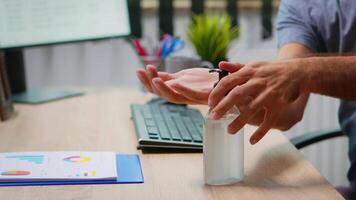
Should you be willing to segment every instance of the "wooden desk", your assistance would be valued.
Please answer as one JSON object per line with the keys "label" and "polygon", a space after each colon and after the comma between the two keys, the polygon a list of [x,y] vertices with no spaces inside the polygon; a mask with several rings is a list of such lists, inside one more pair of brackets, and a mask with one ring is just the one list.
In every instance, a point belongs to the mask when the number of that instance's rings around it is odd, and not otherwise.
{"label": "wooden desk", "polygon": [[112,151],[124,153],[136,153],[140,154],[145,180],[145,184],[131,185],[97,185],[29,187],[0,187],[0,199],[12,200],[27,199],[31,200],[54,199],[91,199],[110,200],[137,199],[167,200],[182,199],[186,200],[213,199],[274,199],[286,199],[290,200],[297,199],[343,199],[337,192],[291,144],[286,137],[276,131],[271,133],[258,144],[252,147],[248,142],[248,138],[254,127],[246,127],[245,158],[245,181],[237,185],[212,187],[204,185],[202,173],[203,171],[202,154],[142,154],[136,148],[136,137],[134,127],[130,117],[129,103],[144,103],[149,97],[145,97],[134,89],[122,88],[93,91],[84,96],[34,106],[28,105],[16,105],[17,116],[6,122],[0,123],[0,152],[13,151],[61,151],[65,150]]}

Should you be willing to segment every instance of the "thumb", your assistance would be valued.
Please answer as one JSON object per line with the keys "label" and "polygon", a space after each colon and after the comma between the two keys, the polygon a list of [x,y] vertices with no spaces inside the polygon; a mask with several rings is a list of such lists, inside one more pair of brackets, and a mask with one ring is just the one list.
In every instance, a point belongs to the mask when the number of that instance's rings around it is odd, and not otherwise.
{"label": "thumb", "polygon": [[224,61],[223,61],[219,63],[219,67],[222,71],[223,70],[227,71],[231,73],[235,72],[239,70],[243,67],[244,67],[244,64],[239,63],[235,63]]}

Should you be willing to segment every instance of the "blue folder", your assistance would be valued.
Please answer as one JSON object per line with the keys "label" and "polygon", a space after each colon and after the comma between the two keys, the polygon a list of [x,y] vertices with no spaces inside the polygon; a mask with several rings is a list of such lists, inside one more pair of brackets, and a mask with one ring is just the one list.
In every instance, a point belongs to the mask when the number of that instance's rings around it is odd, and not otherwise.
{"label": "blue folder", "polygon": [[144,181],[140,160],[138,155],[117,154],[116,159],[117,173],[118,177],[117,180],[73,180],[67,181],[69,180],[63,181],[46,181],[40,180],[42,181],[26,182],[0,182],[0,186],[33,186],[56,185],[71,185],[94,184],[134,184],[143,183]]}

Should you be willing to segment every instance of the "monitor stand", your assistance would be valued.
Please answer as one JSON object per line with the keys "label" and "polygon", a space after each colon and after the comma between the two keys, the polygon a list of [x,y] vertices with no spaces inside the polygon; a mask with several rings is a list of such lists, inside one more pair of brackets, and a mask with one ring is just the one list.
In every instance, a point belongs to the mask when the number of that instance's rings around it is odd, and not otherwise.
{"label": "monitor stand", "polygon": [[5,62],[6,70],[7,72],[12,94],[15,94],[20,93],[26,91],[26,79],[25,74],[24,59],[23,52],[20,48],[20,50],[12,50],[6,51],[4,52],[5,56]]}
{"label": "monitor stand", "polygon": [[82,95],[85,93],[74,91],[70,91],[61,89],[37,88],[27,89],[26,83],[25,66],[24,57],[22,49],[13,50],[5,51],[5,64],[7,72],[11,90],[12,96],[11,98],[13,102],[20,103],[34,104],[38,104],[47,102],[61,99],[76,96]]}

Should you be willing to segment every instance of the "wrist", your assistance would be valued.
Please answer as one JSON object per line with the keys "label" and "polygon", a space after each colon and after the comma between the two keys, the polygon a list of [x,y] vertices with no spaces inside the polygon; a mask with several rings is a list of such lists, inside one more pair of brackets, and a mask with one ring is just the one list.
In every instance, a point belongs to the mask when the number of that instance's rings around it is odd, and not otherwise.
{"label": "wrist", "polygon": [[310,58],[304,58],[298,59],[297,64],[298,68],[301,69],[302,78],[301,87],[301,93],[304,94],[308,94],[316,91],[318,86],[317,85],[318,81],[317,80],[319,76],[320,78],[319,73],[320,73],[318,69],[318,61],[315,60],[318,58],[312,58],[314,57]]}
{"label": "wrist", "polygon": [[309,70],[308,66],[308,62],[304,59],[300,58],[295,59],[291,60],[291,63],[294,69],[292,74],[291,80],[294,78],[298,77],[298,78],[294,80],[299,80],[295,83],[299,83],[299,95],[310,93],[310,85],[311,79]]}

